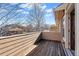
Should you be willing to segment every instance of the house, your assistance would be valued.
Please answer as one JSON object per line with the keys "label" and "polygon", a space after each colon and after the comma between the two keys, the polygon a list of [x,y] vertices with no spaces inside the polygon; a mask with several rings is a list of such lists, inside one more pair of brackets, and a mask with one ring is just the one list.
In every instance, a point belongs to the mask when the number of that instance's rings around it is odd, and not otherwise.
{"label": "house", "polygon": [[30,24],[26,26],[26,31],[28,32],[32,32],[33,30],[33,26]]}
{"label": "house", "polygon": [[[61,34],[63,37],[63,41],[65,44],[65,48],[69,49],[73,51],[74,51],[75,55],[79,55],[79,19],[78,21],[79,18],[79,14],[78,16],[79,12],[79,4],[69,3],[65,3],[61,4],[57,7],[54,9],[54,12],[56,24],[58,28],[58,30]],[[76,42],[76,43],[75,44],[75,42]]]}
{"label": "house", "polygon": [[56,25],[51,25],[50,27],[50,31],[58,31],[58,30]]}
{"label": "house", "polygon": [[26,31],[26,27],[20,25],[14,24],[9,24],[11,25],[7,25],[3,26],[1,32],[2,32],[1,35],[3,36],[7,36],[11,35],[24,33]]}

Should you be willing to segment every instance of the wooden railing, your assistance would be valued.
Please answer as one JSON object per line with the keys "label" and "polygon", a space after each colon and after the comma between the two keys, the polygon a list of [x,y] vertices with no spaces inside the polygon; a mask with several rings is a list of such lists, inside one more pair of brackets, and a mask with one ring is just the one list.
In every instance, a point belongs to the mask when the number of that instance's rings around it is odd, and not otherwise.
{"label": "wooden railing", "polygon": [[15,35],[3,37],[0,37],[0,55],[6,56],[10,55],[14,56],[17,55],[15,56],[19,55],[17,56],[23,55],[27,55],[25,54],[29,53],[30,50],[36,46],[34,45],[33,45],[38,38],[41,33],[37,32],[39,33],[33,33],[25,34]]}
{"label": "wooden railing", "polygon": [[46,40],[58,41],[62,41],[63,39],[61,34],[59,33],[61,32],[57,32],[51,31],[49,32],[42,32],[42,38]]}

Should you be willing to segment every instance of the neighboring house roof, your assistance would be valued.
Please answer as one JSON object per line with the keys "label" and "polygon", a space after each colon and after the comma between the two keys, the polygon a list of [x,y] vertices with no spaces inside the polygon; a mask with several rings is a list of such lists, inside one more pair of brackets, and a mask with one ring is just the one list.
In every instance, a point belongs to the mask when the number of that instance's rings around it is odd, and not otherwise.
{"label": "neighboring house roof", "polygon": [[23,29],[19,28],[11,28],[13,29],[9,29],[9,31],[23,31]]}
{"label": "neighboring house roof", "polygon": [[5,25],[3,28],[2,26],[3,30],[8,31],[24,31],[22,30],[26,29],[26,27],[19,25],[15,24],[11,24],[9,25]]}

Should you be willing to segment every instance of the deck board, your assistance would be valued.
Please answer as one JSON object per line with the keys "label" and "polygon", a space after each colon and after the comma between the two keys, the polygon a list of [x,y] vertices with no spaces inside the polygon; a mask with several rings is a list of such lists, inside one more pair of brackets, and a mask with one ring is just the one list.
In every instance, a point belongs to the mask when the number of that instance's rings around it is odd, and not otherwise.
{"label": "deck board", "polygon": [[42,40],[37,44],[38,46],[32,50],[29,54],[26,55],[28,56],[65,56],[61,43],[61,42],[50,41],[46,40]]}

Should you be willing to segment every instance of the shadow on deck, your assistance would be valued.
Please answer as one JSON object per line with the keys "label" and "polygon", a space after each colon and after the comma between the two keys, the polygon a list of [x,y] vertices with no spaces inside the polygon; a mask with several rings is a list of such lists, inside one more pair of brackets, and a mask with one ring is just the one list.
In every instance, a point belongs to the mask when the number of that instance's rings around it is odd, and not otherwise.
{"label": "shadow on deck", "polygon": [[32,50],[29,54],[26,55],[28,56],[65,56],[61,42],[57,41],[45,40],[41,39],[37,44],[36,42],[37,47]]}

